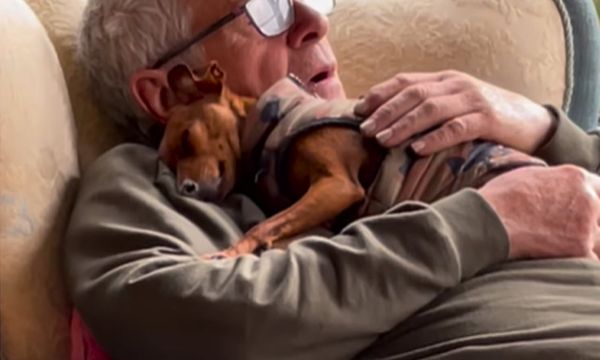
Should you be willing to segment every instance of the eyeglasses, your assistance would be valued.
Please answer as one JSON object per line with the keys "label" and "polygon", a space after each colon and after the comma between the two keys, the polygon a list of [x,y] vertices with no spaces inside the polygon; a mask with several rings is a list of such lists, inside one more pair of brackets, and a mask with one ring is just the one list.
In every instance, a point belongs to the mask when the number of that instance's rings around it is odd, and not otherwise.
{"label": "eyeglasses", "polygon": [[[154,63],[151,69],[155,69],[159,68],[175,57],[179,55],[195,44],[244,14],[250,18],[253,25],[262,35],[268,38],[281,35],[291,27],[295,20],[293,0],[249,0],[243,5],[199,32],[189,40],[183,43],[167,53]],[[328,15],[332,12],[336,4],[336,0],[301,0],[299,1],[321,14]]]}

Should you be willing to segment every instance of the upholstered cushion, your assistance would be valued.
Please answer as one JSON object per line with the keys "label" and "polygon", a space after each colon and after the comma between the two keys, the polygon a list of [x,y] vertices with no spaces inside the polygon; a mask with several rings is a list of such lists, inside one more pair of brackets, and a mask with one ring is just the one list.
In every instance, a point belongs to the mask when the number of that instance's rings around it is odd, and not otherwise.
{"label": "upholstered cushion", "polygon": [[562,106],[565,101],[566,77],[565,36],[560,16],[554,0],[521,1],[517,0],[418,0],[391,1],[387,0],[338,0],[338,7],[332,17],[331,40],[339,60],[342,79],[350,96],[357,96],[374,84],[399,72],[430,71],[453,69],[465,71],[493,83],[523,94],[539,102]]}
{"label": "upholstered cushion", "polygon": [[70,104],[62,71],[55,52],[42,26],[23,0],[0,0],[0,48],[2,52],[0,60],[0,220],[0,348],[5,360],[65,360],[68,355],[68,321],[69,309],[60,272],[60,243],[74,191],[73,185],[78,173],[77,166],[74,129]]}
{"label": "upholstered cushion", "polygon": [[75,56],[77,41],[77,34],[83,11],[87,0],[26,0],[46,28],[50,38],[54,44],[65,75],[75,118],[78,135],[78,150],[80,163],[83,170],[102,153],[118,143],[122,142],[121,134],[110,120],[101,115],[96,105],[88,94],[87,85]]}

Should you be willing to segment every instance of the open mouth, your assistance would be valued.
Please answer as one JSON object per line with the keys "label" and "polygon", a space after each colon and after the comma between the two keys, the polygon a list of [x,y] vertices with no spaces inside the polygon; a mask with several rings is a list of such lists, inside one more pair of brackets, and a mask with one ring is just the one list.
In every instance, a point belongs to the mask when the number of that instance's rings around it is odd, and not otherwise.
{"label": "open mouth", "polygon": [[335,97],[339,93],[336,82],[334,81],[336,76],[336,68],[335,63],[331,65],[323,65],[322,67],[318,68],[316,72],[312,74],[310,78],[307,76],[304,88],[310,93],[318,97],[329,98]]}
{"label": "open mouth", "polygon": [[328,70],[324,71],[321,71],[311,78],[309,82],[315,84],[328,79],[330,76],[330,71]]}

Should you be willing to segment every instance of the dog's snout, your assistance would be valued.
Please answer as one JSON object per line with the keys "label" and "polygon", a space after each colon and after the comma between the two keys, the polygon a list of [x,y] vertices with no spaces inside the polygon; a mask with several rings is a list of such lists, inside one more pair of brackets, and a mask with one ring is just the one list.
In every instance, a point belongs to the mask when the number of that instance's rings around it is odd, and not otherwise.
{"label": "dog's snout", "polygon": [[221,183],[221,179],[220,178],[208,183],[199,183],[195,181],[189,179],[185,179],[181,184],[179,189],[180,193],[186,196],[192,197],[196,198],[200,200],[214,200],[218,197],[219,191],[219,187]]}

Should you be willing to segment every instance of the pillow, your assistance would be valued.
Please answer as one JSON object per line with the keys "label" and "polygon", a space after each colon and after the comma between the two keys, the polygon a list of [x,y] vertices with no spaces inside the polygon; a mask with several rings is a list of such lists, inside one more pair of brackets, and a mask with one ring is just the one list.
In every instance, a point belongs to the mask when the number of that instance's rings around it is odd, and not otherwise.
{"label": "pillow", "polygon": [[0,46],[2,53],[0,60],[0,180],[0,348],[4,360],[67,360],[69,345],[68,331],[69,309],[60,269],[60,243],[74,191],[73,187],[78,175],[73,119],[63,74],[56,55],[44,29],[34,14],[22,0],[0,0]]}
{"label": "pillow", "polygon": [[338,0],[338,6],[331,18],[331,41],[340,64],[340,73],[349,96],[355,97],[367,91],[369,87],[400,72],[438,71],[448,69],[463,71],[500,86],[523,94],[538,102],[550,104],[561,107],[568,102],[570,84],[568,80],[565,36],[561,17],[553,0],[524,1],[482,0]]}

